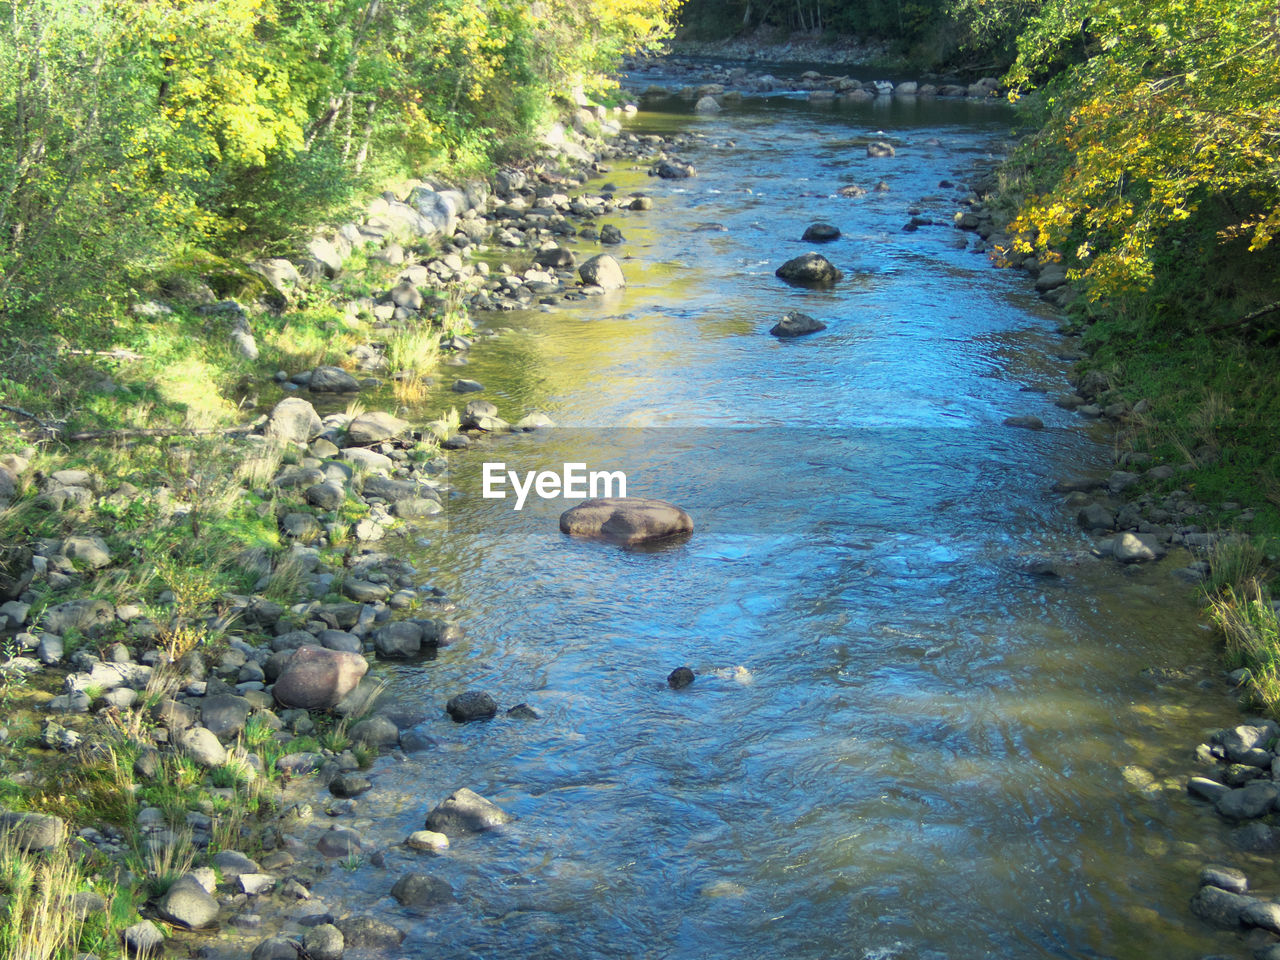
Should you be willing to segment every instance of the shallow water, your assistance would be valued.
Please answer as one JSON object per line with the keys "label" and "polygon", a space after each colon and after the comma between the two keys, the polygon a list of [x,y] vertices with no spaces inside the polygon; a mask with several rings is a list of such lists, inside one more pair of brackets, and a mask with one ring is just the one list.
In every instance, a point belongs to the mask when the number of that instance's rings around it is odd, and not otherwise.
{"label": "shallow water", "polygon": [[[714,118],[642,113],[632,130],[697,130],[713,142],[685,150],[700,176],[666,183],[621,163],[604,178],[620,192],[649,191],[656,209],[609,218],[622,229],[626,292],[552,311],[491,315],[502,337],[481,343],[459,375],[478,379],[507,419],[541,409],[564,429],[490,441],[453,458],[459,495],[411,558],[458,606],[469,637],[428,663],[390,668],[399,701],[422,712],[438,749],[376,766],[375,790],[360,800],[361,830],[376,844],[397,844],[451,790],[469,785],[520,817],[506,833],[456,841],[446,857],[391,852],[387,869],[332,870],[315,892],[410,929],[405,956],[593,958],[1192,957],[1224,947],[1185,907],[1201,864],[1223,858],[1269,875],[1223,847],[1225,830],[1181,791],[1195,742],[1234,717],[1219,684],[1204,684],[1214,650],[1191,593],[1163,569],[1123,570],[1096,561],[1051,487],[1056,478],[1107,469],[1106,443],[1044,393],[1063,389],[1064,343],[1023,275],[993,270],[949,221],[972,167],[1007,138],[1013,117],[997,104],[899,101],[861,106],[753,99]],[[526,471],[575,461],[628,473],[628,493],[670,498],[692,512],[699,529],[684,543],[635,551],[563,538],[555,523],[563,504],[480,499],[480,464],[489,459]],[[772,275],[812,219],[833,221],[845,236],[822,250],[847,277],[830,292],[790,289]],[[442,711],[446,698],[471,687],[535,707],[542,719],[453,725]],[[385,894],[410,866],[448,879],[459,904],[414,918]],[[766,330],[790,308],[816,315],[829,329],[796,342],[776,342]],[[1063,576],[1045,580],[1022,572],[1029,556],[1055,557]],[[666,673],[684,663],[699,673],[691,688],[668,690]],[[894,141],[896,158],[868,160],[862,144],[871,137]],[[1041,416],[1044,432],[1001,427],[1007,415]],[[856,200],[833,195],[841,184],[890,185]],[[904,233],[910,205],[940,223]],[[424,405],[432,415],[458,398],[442,391]]]}

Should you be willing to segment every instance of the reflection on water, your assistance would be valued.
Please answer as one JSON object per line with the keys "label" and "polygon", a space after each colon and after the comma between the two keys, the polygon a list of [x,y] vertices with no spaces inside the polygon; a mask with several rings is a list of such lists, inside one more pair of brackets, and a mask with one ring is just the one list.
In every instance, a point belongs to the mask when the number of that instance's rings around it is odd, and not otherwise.
{"label": "reflection on water", "polygon": [[[427,918],[410,917],[383,895],[373,909],[412,932],[405,954],[486,957],[1122,957],[1198,955],[1215,944],[1184,908],[1200,864],[1226,853],[1214,819],[1185,800],[1176,781],[1202,731],[1229,719],[1221,696],[1196,686],[1210,648],[1192,599],[1160,570],[1118,570],[1088,559],[1070,519],[1047,493],[1055,477],[1103,467],[1104,451],[1044,394],[1062,380],[1052,326],[1020,277],[991,270],[948,225],[964,178],[1011,122],[992,105],[896,101],[887,108],[823,107],[782,99],[749,103],[711,119],[648,114],[641,124],[706,133],[711,144],[689,148],[699,178],[669,184],[623,164],[605,176],[618,193],[651,192],[655,210],[619,216],[626,292],[561,310],[494,316],[502,337],[477,347],[467,369],[509,420],[540,409],[567,429],[541,436],[490,440],[454,458],[458,497],[411,559],[462,608],[469,638],[430,663],[391,670],[401,699],[421,706],[438,749],[378,766],[360,826],[376,843],[397,844],[452,789],[470,785],[520,817],[507,833],[456,842],[448,855],[426,861],[393,850],[386,869],[333,870],[316,891],[363,907],[412,864],[448,879],[460,902]],[[481,461],[501,459],[516,469],[625,465],[637,494],[663,496],[688,507],[700,527],[690,540],[659,550],[626,550],[560,536],[557,504],[532,504],[520,513],[478,496]],[[789,289],[772,276],[814,218],[838,224],[845,236],[823,250],[850,278],[829,292]],[[534,707],[542,719],[453,726],[441,709],[448,696],[473,686]],[[818,316],[829,330],[797,342],[776,342],[765,331],[791,308]],[[897,157],[871,161],[860,146],[872,133],[895,141]],[[840,185],[886,181],[891,189],[853,200],[834,195]],[[675,693],[663,681],[681,663],[699,673],[693,686]],[[1028,577],[1028,559],[1053,557],[1061,578]],[[1016,413],[1042,417],[1044,432],[1001,428]],[[912,205],[941,224],[903,232]],[[1148,667],[1189,668],[1180,679],[1156,682]],[[441,392],[424,405],[432,415],[455,400]]]}

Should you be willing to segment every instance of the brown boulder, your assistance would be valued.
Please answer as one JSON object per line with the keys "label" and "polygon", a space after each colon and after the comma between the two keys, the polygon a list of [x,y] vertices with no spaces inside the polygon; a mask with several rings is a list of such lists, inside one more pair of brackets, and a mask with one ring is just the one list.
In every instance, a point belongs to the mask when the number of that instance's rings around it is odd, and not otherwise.
{"label": "brown boulder", "polygon": [[309,709],[330,709],[355,688],[368,669],[368,663],[362,655],[344,651],[332,650],[314,645],[305,645],[298,648],[282,669],[273,689],[275,698],[282,706]]}
{"label": "brown boulder", "polygon": [[601,538],[628,545],[647,541],[658,540],[693,531],[693,520],[687,512],[671,503],[656,499],[621,497],[590,499],[563,513],[560,518],[560,530],[570,536]]}

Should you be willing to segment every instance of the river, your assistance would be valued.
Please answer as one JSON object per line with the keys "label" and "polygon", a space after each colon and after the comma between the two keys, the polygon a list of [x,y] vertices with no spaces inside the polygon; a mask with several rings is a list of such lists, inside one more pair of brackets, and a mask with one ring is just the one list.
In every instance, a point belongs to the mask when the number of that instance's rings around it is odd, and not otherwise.
{"label": "river", "polygon": [[[360,800],[358,828],[377,845],[396,845],[451,790],[468,785],[520,818],[505,832],[456,841],[445,857],[392,851],[387,867],[333,868],[313,890],[410,929],[405,956],[712,958],[1196,957],[1222,946],[1186,909],[1200,865],[1225,857],[1224,828],[1182,790],[1195,743],[1233,718],[1193,592],[1162,568],[1122,568],[1087,556],[1088,542],[1051,488],[1056,479],[1111,469],[1106,433],[1051,403],[1065,388],[1066,344],[1024,275],[993,269],[950,220],[972,169],[1006,141],[1015,118],[1000,104],[904,100],[858,105],[753,97],[713,117],[692,116],[678,100],[636,117],[629,130],[705,134],[682,153],[698,167],[696,179],[662,182],[623,162],[601,177],[619,193],[648,192],[655,209],[611,218],[627,239],[615,250],[629,282],[625,292],[553,310],[488,315],[464,376],[477,378],[507,419],[542,410],[559,430],[491,440],[453,456],[459,495],[411,559],[458,607],[469,637],[428,663],[389,667],[399,700],[424,712],[436,749],[375,765],[375,790]],[[514,469],[556,469],[570,461],[627,472],[629,493],[679,502],[698,524],[688,541],[641,551],[567,539],[555,526],[564,502],[532,502],[523,510],[479,496],[480,463],[501,460]],[[839,225],[844,237],[822,250],[847,276],[829,292],[790,288],[773,275],[778,264],[809,249],[798,237],[813,219]],[[385,895],[395,875],[412,867],[448,879],[459,903],[415,919]],[[442,711],[446,698],[471,687],[489,690],[505,708],[525,701],[541,718],[454,725]],[[766,333],[780,315],[795,308],[825,321],[824,333],[784,343]],[[668,689],[666,674],[687,663],[699,676],[686,690]],[[1004,417],[1038,415],[1044,431],[1005,428]],[[867,139],[889,139],[895,158],[867,158]],[[1060,577],[1029,576],[1029,560],[1054,561]],[[443,390],[425,403],[427,414],[460,401]],[[904,232],[912,206],[937,224]],[[851,181],[871,191],[858,199],[835,195]]]}

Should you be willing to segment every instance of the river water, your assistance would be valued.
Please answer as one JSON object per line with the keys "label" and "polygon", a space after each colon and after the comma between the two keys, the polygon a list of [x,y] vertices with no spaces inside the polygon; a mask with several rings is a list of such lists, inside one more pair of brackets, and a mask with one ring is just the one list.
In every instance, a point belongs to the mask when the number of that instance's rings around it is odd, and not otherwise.
{"label": "river water", "polygon": [[[409,929],[404,956],[593,958],[1194,957],[1224,946],[1186,910],[1201,864],[1243,861],[1223,847],[1225,830],[1182,791],[1194,744],[1233,713],[1211,670],[1213,647],[1191,592],[1162,569],[1122,569],[1090,559],[1070,513],[1049,490],[1056,479],[1109,469],[1106,439],[1050,401],[1064,386],[1063,344],[1024,275],[994,270],[948,222],[973,166],[1008,137],[1014,117],[998,104],[908,100],[837,106],[781,98],[751,99],[713,118],[645,111],[630,129],[706,134],[685,152],[699,177],[661,182],[622,162],[602,178],[621,193],[650,192],[656,209],[618,216],[626,292],[551,311],[491,315],[481,326],[503,334],[477,346],[461,375],[478,379],[507,419],[543,410],[561,430],[493,440],[453,457],[460,494],[411,559],[458,607],[469,637],[428,663],[390,667],[399,701],[422,712],[436,749],[375,765],[375,790],[360,800],[359,827],[374,844],[395,845],[450,791],[468,785],[520,818],[508,831],[456,841],[445,857],[391,852],[387,868],[332,869],[314,891]],[[567,539],[555,526],[563,501],[526,505],[480,498],[480,463],[500,460],[514,469],[556,469],[570,460],[627,472],[629,494],[665,497],[688,508],[698,528],[688,541],[643,551]],[[822,250],[847,276],[830,291],[792,289],[773,276],[778,264],[807,250],[798,236],[816,218],[838,224],[845,236]],[[446,698],[471,687],[535,708],[541,718],[454,725],[442,711]],[[411,868],[448,879],[459,903],[414,917],[385,895],[396,875]],[[766,330],[790,308],[816,315],[829,329],[798,341],[778,342]],[[673,692],[664,678],[683,663],[699,674],[693,686]],[[1045,579],[1024,572],[1031,557],[1053,558],[1062,576]],[[1045,420],[1043,432],[1002,427],[1003,418],[1027,413]],[[896,158],[867,159],[867,138],[893,141]],[[855,200],[834,195],[840,185],[889,186]],[[903,232],[912,205],[939,224]],[[425,405],[432,415],[458,399],[442,391]]]}

